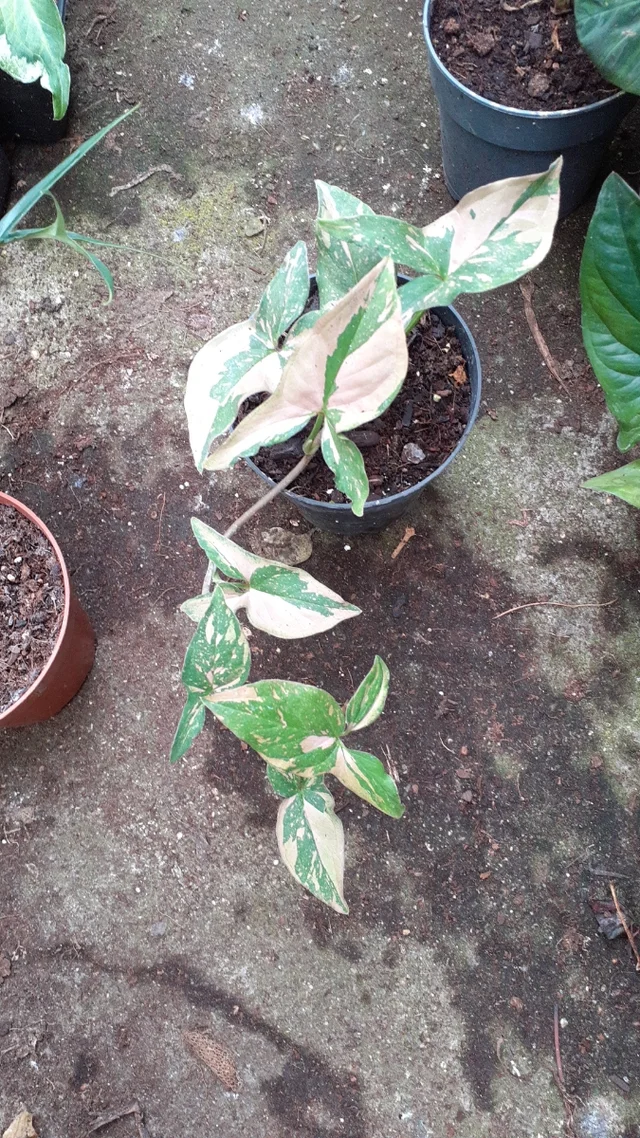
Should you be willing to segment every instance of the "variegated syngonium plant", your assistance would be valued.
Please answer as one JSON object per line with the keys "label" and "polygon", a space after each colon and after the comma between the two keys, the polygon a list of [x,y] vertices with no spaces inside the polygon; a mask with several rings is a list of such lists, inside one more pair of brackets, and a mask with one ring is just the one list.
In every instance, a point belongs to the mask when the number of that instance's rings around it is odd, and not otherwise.
{"label": "variegated syngonium plant", "polygon": [[[449,303],[460,293],[484,292],[515,280],[539,264],[550,248],[559,207],[560,158],[545,173],[509,179],[473,191],[445,216],[421,229],[394,217],[379,216],[355,196],[318,181],[318,214],[316,224],[318,310],[305,312],[309,294],[309,270],[305,243],[295,244],[260,300],[255,315],[219,334],[198,352],[190,367],[185,401],[192,449],[198,469],[220,470],[313,424],[304,448],[307,454],[318,448],[334,473],[336,484],[350,499],[354,513],[361,515],[369,490],[361,454],[344,433],[380,415],[400,391],[408,363],[405,334],[428,308]],[[210,454],[211,443],[233,425],[242,401],[260,392],[270,397],[239,422],[232,434]],[[407,267],[418,275],[397,288],[396,266]]]}
{"label": "variegated syngonium plant", "polygon": [[342,825],[333,808],[333,799],[323,780],[328,773],[370,804],[394,818],[404,813],[395,783],[377,757],[349,746],[346,737],[376,721],[384,707],[389,684],[389,670],[379,657],[344,709],[329,693],[310,685],[284,680],[266,680],[248,684],[251,656],[248,639],[233,610],[243,607],[255,627],[286,637],[311,635],[360,612],[302,570],[255,557],[195,518],[192,526],[199,542],[225,580],[217,576],[213,593],[196,598],[182,606],[198,625],[186,654],[181,678],[188,694],[172,748],[171,761],[181,759],[204,726],[206,709],[265,760],[271,787],[284,799],[278,813],[277,832],[282,859],[297,881],[317,897],[340,912],[348,912],[343,893],[344,845]]}

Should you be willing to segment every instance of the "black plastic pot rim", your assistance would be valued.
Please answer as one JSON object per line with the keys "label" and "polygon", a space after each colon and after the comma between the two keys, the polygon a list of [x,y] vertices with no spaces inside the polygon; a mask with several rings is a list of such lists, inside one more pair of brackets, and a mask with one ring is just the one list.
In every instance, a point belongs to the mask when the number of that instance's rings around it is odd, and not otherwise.
{"label": "black plastic pot rim", "polygon": [[[477,418],[480,399],[480,389],[478,389],[476,397],[471,403],[467,425],[455,448],[441,465],[420,481],[395,494],[367,501],[363,509],[366,514],[408,497],[413,497],[446,469],[466,443]],[[293,502],[316,508],[320,507],[345,516],[353,513],[350,503],[341,503],[325,502],[297,494],[293,491],[285,490],[282,496]],[[467,325],[458,312],[450,305],[434,306],[448,309],[466,332],[476,357],[479,368],[479,360],[475,342]],[[244,461],[258,476],[272,486],[276,485],[273,479],[260,470],[251,458],[245,457]]]}
{"label": "black plastic pot rim", "polygon": [[477,103],[493,110],[502,111],[519,118],[528,119],[534,118],[546,121],[565,120],[580,116],[599,108],[607,106],[617,100],[625,97],[626,92],[620,90],[602,100],[581,107],[550,111],[539,111],[513,107],[490,100],[467,87],[454,76],[446,67],[437,53],[430,35],[429,22],[429,17],[432,0],[425,0],[423,12],[423,32],[427,47],[435,63],[447,81],[467,97]]}

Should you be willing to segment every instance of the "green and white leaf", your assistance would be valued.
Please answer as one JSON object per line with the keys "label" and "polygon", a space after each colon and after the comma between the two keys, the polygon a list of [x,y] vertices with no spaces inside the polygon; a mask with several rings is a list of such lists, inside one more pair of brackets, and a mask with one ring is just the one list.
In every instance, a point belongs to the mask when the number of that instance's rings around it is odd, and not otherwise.
{"label": "green and white leaf", "polygon": [[344,716],[339,705],[329,693],[309,685],[286,680],[267,680],[213,694],[205,699],[206,705],[221,722],[265,759],[282,771],[303,775],[320,774],[334,766],[337,743],[344,728]]}
{"label": "green and white leaf", "polygon": [[207,696],[216,691],[244,684],[248,677],[251,663],[251,656],[248,641],[237,618],[227,605],[222,589],[218,586],[213,591],[207,611],[200,621],[187,650],[182,672],[182,682],[189,692]]}
{"label": "green and white leaf", "polygon": [[618,469],[590,479],[583,483],[583,487],[617,496],[633,506],[640,508],[640,460],[636,460]]}
{"label": "green and white leaf", "polygon": [[[194,622],[198,623],[206,613],[211,600],[211,593],[208,592],[186,600],[178,608]],[[227,581],[216,578],[217,585],[222,589],[228,607],[234,612],[238,609],[237,598],[246,592],[245,583],[240,581]]]}
{"label": "green and white leaf", "polygon": [[70,87],[70,72],[65,62],[66,40],[64,26],[56,3],[52,0],[0,0],[0,68],[20,82],[29,83],[39,79],[42,86],[52,94],[53,112],[54,119],[59,120],[63,118],[68,107]]}
{"label": "green and white leaf", "polygon": [[173,741],[170,754],[170,762],[175,763],[184,756],[204,727],[206,712],[205,708],[198,693],[190,693],[183,709]]}
{"label": "green and white leaf", "polygon": [[379,759],[368,753],[348,749],[342,742],[337,750],[335,766],[329,771],[347,788],[382,812],[397,819],[403,815],[404,809],[400,800],[395,782],[387,772]]}
{"label": "green and white leaf", "polygon": [[547,172],[508,179],[478,188],[462,198],[454,209],[424,228],[418,228],[397,218],[366,215],[335,221],[318,222],[318,242],[343,242],[379,256],[388,255],[398,264],[414,269],[420,275],[399,289],[406,325],[410,324],[417,314],[434,305],[449,304],[458,294],[483,292],[516,280],[539,264],[549,251],[559,210],[559,179],[562,160],[558,159]]}
{"label": "green and white leaf", "polygon": [[[253,454],[261,447],[292,436],[319,412],[334,411],[333,424],[339,432],[347,431],[379,415],[395,397],[406,374],[408,354],[392,261],[386,257],[331,309],[322,313],[287,362],[275,393],[245,418],[205,463],[206,469],[224,469],[234,464],[238,458]],[[339,339],[347,334],[345,354],[339,350]],[[343,358],[335,370],[336,351]]]}
{"label": "green and white leaf", "polygon": [[[196,540],[218,570],[243,585],[222,584],[227,605],[235,611],[245,607],[249,621],[256,627],[279,638],[294,639],[326,631],[342,621],[360,614],[360,608],[346,602],[337,594],[302,569],[266,559],[250,553],[197,518],[192,518],[192,527]],[[200,598],[185,603],[189,606],[188,616],[195,611]]]}
{"label": "green and white leaf", "polygon": [[267,778],[272,788],[278,796],[286,798],[296,794],[306,782],[298,776],[286,774],[267,762],[266,767]]}
{"label": "green and white leaf", "polygon": [[604,183],[588,231],[581,262],[580,283],[584,345],[594,372],[604,392],[608,408],[619,426],[618,447],[624,452],[640,440],[640,197],[616,174],[611,174]]}
{"label": "green and white leaf", "polygon": [[611,83],[626,91],[640,96],[640,6],[636,0],[574,0],[574,13],[578,38],[582,46],[602,75]]}
{"label": "green and white leaf", "polygon": [[254,316],[221,332],[198,351],[189,368],[185,398],[185,403],[191,448],[197,468],[201,471],[212,442],[232,426],[241,403],[250,395],[275,391],[287,359],[295,348],[298,336],[306,329],[295,330],[282,349],[278,347],[280,338],[301,314],[308,296],[309,282],[306,244],[300,241],[289,251],[277,273],[265,290]]}
{"label": "green and white leaf", "polygon": [[316,223],[317,253],[317,264],[316,275],[321,307],[332,305],[338,301],[366,275],[379,261],[380,257],[369,249],[352,245],[344,241],[332,241],[327,239],[325,230],[318,224],[323,221],[373,214],[373,210],[361,200],[338,187],[316,180],[318,207]]}
{"label": "green and white leaf", "polygon": [[325,461],[334,474],[336,487],[351,500],[353,513],[362,518],[369,491],[369,484],[362,455],[357,446],[350,440],[338,433],[331,422],[333,413],[331,410],[326,416],[321,436],[322,453]]}
{"label": "green and white leaf", "polygon": [[282,860],[295,879],[314,896],[338,912],[346,914],[348,910],[343,894],[344,858],[344,836],[341,822],[334,812],[334,801],[328,790],[319,781],[281,803],[277,821],[277,837]]}
{"label": "green and white leaf", "polygon": [[361,730],[375,721],[380,715],[384,709],[389,687],[390,677],[389,669],[383,660],[376,655],[373,666],[348,703],[345,712],[347,731],[354,731]]}

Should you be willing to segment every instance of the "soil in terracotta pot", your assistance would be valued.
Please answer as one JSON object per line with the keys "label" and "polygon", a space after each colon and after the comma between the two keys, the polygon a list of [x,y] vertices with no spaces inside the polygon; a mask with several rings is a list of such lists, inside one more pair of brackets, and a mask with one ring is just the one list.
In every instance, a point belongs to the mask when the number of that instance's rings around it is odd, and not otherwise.
{"label": "soil in terracotta pot", "polygon": [[563,13],[555,10],[566,6],[561,0],[538,0],[534,3],[515,0],[513,4],[498,0],[434,0],[430,29],[435,50],[449,71],[467,87],[486,98],[505,106],[537,111],[548,111],[577,108],[599,101],[617,91],[599,73],[579,44],[572,12]]}
{"label": "soil in terracotta pot", "polygon": [[0,713],[15,703],[34,682],[51,657],[62,622],[64,607],[64,588],[60,567],[51,546],[39,529],[11,507],[0,504]]}
{"label": "soil in terracotta pot", "polygon": [[[383,415],[348,434],[362,452],[370,485],[370,499],[377,499],[398,493],[420,481],[440,466],[456,447],[467,425],[471,398],[471,391],[464,357],[455,332],[445,326],[438,317],[428,314],[417,328],[409,347],[409,366],[406,379],[398,396]],[[318,454],[291,488],[296,493],[322,502],[344,503],[348,499],[334,487],[332,473]],[[252,461],[277,483],[301,457],[307,430],[284,443],[260,450]],[[241,417],[264,400],[264,395],[247,400],[242,409]]]}

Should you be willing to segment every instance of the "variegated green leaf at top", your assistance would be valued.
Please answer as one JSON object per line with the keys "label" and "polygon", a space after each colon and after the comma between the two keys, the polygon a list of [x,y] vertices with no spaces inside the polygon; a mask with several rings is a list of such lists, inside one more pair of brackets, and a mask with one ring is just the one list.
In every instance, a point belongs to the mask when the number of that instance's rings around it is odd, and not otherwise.
{"label": "variegated green leaf at top", "polygon": [[348,703],[345,712],[347,731],[356,731],[364,728],[376,720],[383,711],[388,693],[390,678],[389,669],[383,660],[376,655],[374,664]]}
{"label": "variegated green leaf at top", "polygon": [[636,460],[618,469],[590,479],[583,483],[583,487],[613,495],[640,509],[640,460]]}
{"label": "variegated green leaf at top", "polygon": [[604,392],[608,408],[619,426],[618,447],[623,452],[640,441],[640,198],[627,183],[616,174],[610,174],[602,187],[586,237],[580,271],[583,340],[592,368]]}
{"label": "variegated green leaf at top", "polygon": [[206,711],[199,693],[190,693],[183,709],[173,741],[170,754],[170,762],[175,763],[184,756],[204,727]]}
{"label": "variegated green leaf at top", "polygon": [[329,773],[335,776],[344,786],[382,812],[397,819],[403,815],[404,809],[400,800],[395,782],[387,772],[380,760],[373,755],[365,752],[351,750],[341,743],[337,751],[335,764]]}
{"label": "variegated green leaf at top", "polygon": [[326,463],[333,472],[337,489],[346,495],[352,504],[353,513],[362,518],[369,491],[369,484],[362,454],[354,443],[336,431],[331,421],[332,411],[326,416],[321,435],[322,453]]}
{"label": "variegated green leaf at top", "polygon": [[400,288],[403,315],[407,324],[419,313],[434,305],[449,304],[458,294],[482,292],[508,283],[527,273],[544,259],[551,245],[559,208],[559,179],[562,160],[558,159],[546,172],[503,180],[477,189],[463,197],[454,209],[426,227],[419,228],[396,218],[365,215],[335,221],[329,220],[318,222],[318,240],[330,249],[334,243],[344,242],[380,256],[390,255],[396,263],[413,269],[421,275]]}
{"label": "variegated green leaf at top", "polygon": [[69,103],[70,71],[64,60],[66,48],[65,30],[55,0],[0,0],[0,68],[19,81],[29,83],[39,79],[42,87],[51,92],[54,119],[59,120],[64,117]]}
{"label": "variegated green leaf at top", "polygon": [[[198,543],[217,569],[236,582],[243,582],[244,588],[224,583],[220,587],[226,592],[226,604],[235,611],[245,607],[249,621],[256,627],[279,638],[290,639],[303,637],[326,631],[342,621],[360,614],[360,609],[342,600],[339,595],[328,588],[302,569],[266,559],[250,553],[197,518],[192,518],[192,528]],[[200,601],[195,598],[188,603],[192,613]]]}
{"label": "variegated green leaf at top", "polygon": [[326,220],[336,220],[347,217],[366,215],[373,215],[371,208],[355,196],[335,186],[316,180],[318,207],[316,226],[317,246],[317,267],[316,274],[321,307],[334,304],[352,288],[374,267],[380,258],[369,249],[352,245],[345,242],[325,243],[322,230],[317,223]]}
{"label": "variegated green leaf at top", "polygon": [[637,0],[574,0],[574,12],[577,35],[582,46],[602,75],[615,86],[633,94],[640,95],[640,6]]}
{"label": "variegated green leaf at top", "polygon": [[[322,313],[286,364],[279,384],[273,395],[248,415],[205,463],[206,469],[225,469],[241,457],[256,453],[259,448],[296,433],[315,415],[333,409],[335,429],[343,433],[379,415],[395,397],[405,376],[408,362],[407,346],[397,293],[393,263],[386,257],[332,308]],[[327,387],[327,368],[332,368],[339,339],[349,328],[348,351]]]}
{"label": "variegated green leaf at top", "polygon": [[[303,330],[292,332],[288,342],[280,347],[280,338],[302,313],[308,296],[309,282],[306,244],[300,240],[289,252],[262,296],[255,316],[221,332],[198,351],[189,368],[185,398],[191,448],[197,468],[201,471],[213,440],[226,431],[233,424],[242,401],[253,394],[275,391],[286,362]],[[307,321],[305,329],[314,321]]]}
{"label": "variegated green leaf at top", "polygon": [[266,768],[267,778],[272,788],[278,796],[286,798],[296,794],[308,781],[301,778],[299,776],[288,774],[267,763]]}
{"label": "variegated green leaf at top", "polygon": [[213,694],[205,699],[206,705],[218,719],[240,739],[280,770],[301,775],[320,774],[334,766],[337,743],[344,728],[344,715],[339,705],[329,693],[309,685],[286,680],[265,680]]}
{"label": "variegated green leaf at top", "polygon": [[341,821],[334,812],[334,801],[328,790],[319,781],[282,802],[278,811],[277,836],[282,860],[296,880],[314,896],[338,912],[345,914],[349,911],[343,895],[344,855],[344,839]]}

